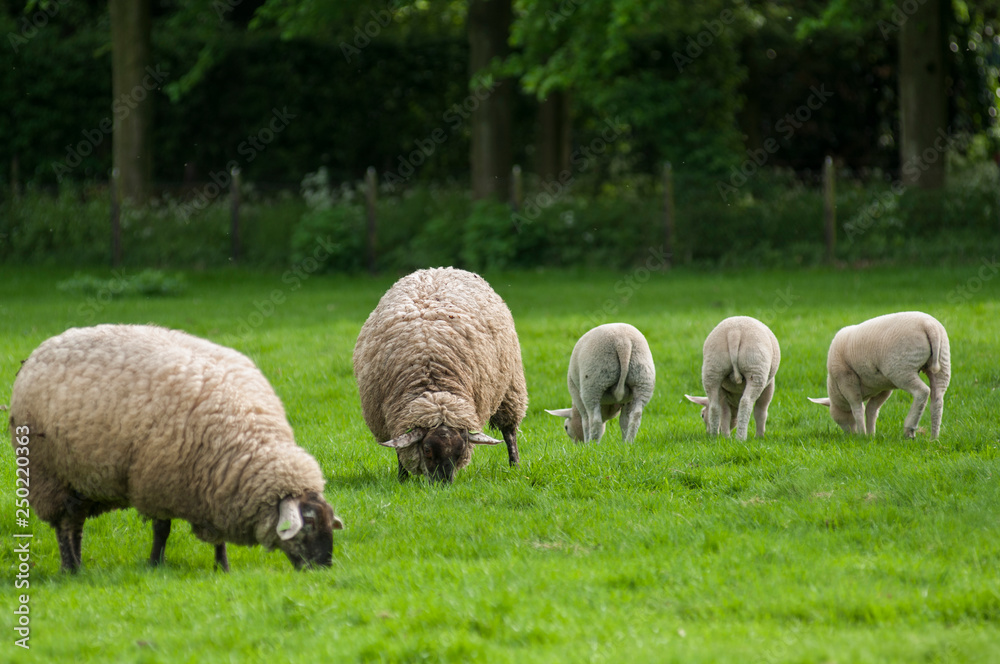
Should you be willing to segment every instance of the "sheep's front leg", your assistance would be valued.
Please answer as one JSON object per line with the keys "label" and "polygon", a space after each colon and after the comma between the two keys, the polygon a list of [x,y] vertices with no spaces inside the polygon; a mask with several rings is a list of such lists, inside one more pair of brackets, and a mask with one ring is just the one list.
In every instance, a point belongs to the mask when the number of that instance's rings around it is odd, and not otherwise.
{"label": "sheep's front leg", "polygon": [[889,390],[874,395],[870,398],[865,407],[866,430],[869,435],[873,435],[876,430],[876,423],[880,408],[891,395],[893,390]]}
{"label": "sheep's front leg", "polygon": [[500,429],[508,451],[509,465],[513,467],[519,466],[519,454],[517,446],[517,427],[513,424]]}
{"label": "sheep's front leg", "polygon": [[918,374],[913,374],[902,384],[897,386],[913,395],[913,402],[910,410],[904,422],[904,433],[907,438],[914,438],[918,424],[928,401],[931,390],[920,378]]}
{"label": "sheep's front leg", "polygon": [[[725,407],[724,396],[721,387],[717,387],[713,390],[706,390],[709,401],[707,423],[707,433],[710,435],[718,435],[721,431],[721,425],[723,418],[723,411]],[[728,437],[729,433],[728,429],[723,433]],[[727,416],[726,421],[730,420]]]}
{"label": "sheep's front leg", "polygon": [[171,521],[168,519],[154,519],[152,524],[153,532],[153,542],[150,557],[148,563],[152,566],[158,566],[164,562],[165,550],[166,543],[170,533],[171,527]]}

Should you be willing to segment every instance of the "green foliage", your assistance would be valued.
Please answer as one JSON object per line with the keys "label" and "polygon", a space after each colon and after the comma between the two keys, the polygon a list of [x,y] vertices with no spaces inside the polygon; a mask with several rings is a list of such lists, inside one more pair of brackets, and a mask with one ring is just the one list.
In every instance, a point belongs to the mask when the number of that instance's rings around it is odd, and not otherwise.
{"label": "green foliage", "polygon": [[56,283],[57,290],[71,294],[87,296],[96,295],[111,299],[134,296],[146,297],[153,296],[177,296],[183,293],[186,288],[184,278],[180,275],[171,275],[159,270],[145,269],[132,276],[122,274],[110,279],[76,272],[72,278]]}
{"label": "green foliage", "polygon": [[[399,485],[392,451],[376,445],[361,416],[350,360],[358,330],[396,274],[374,279],[316,275],[296,290],[274,273],[223,270],[186,272],[187,290],[177,298],[130,298],[111,301],[90,322],[152,323],[181,328],[249,354],[283,401],[298,443],[315,456],[326,476],[326,496],[347,527],[335,534],[333,568],[296,573],[281,553],[230,544],[231,574],[212,573],[212,548],[175,520],[163,568],[147,567],[151,526],[130,509],[87,520],[80,574],[62,575],[54,531],[31,512],[30,588],[31,642],[24,661],[457,662],[856,662],[860,664],[993,662],[1000,637],[1000,542],[995,535],[1000,501],[1000,431],[995,417],[1000,279],[980,280],[980,265],[944,267],[931,263],[898,268],[712,271],[679,269],[632,280],[619,270],[501,272],[490,281],[512,309],[518,330],[531,400],[518,437],[522,466],[509,469],[503,447],[481,446],[450,488],[432,487],[419,478]],[[842,326],[900,308],[926,310],[946,323],[952,342],[953,379],[946,398],[941,440],[903,439],[902,426],[911,398],[898,392],[883,406],[874,438],[849,437],[805,397],[823,394],[828,340]],[[625,319],[646,333],[657,367],[657,388],[634,444],[624,445],[614,421],[600,445],[574,445],[544,408],[567,406],[566,365],[574,342],[590,325]],[[701,346],[707,333],[724,316],[742,314],[767,317],[782,345],[783,357],[765,439],[708,439],[697,410],[681,396],[700,389]],[[21,361],[45,338],[86,321],[78,312],[87,298],[54,288],[70,270],[0,266],[0,375],[0,404],[9,404],[11,381]],[[277,288],[285,297],[260,324],[241,333],[241,323]],[[13,449],[1,445],[0,482],[15,486]],[[0,562],[12,578],[19,562],[13,546],[2,546]],[[0,491],[0,511],[14,514],[15,493]],[[24,531],[8,518],[0,523],[0,538]],[[972,282],[980,287],[962,299],[957,289]]]}

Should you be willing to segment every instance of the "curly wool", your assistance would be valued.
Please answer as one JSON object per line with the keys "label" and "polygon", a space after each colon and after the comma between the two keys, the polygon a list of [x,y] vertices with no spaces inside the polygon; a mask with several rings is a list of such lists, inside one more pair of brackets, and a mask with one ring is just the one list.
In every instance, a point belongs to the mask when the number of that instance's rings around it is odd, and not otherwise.
{"label": "curly wool", "polygon": [[452,268],[438,268],[417,271],[397,281],[382,298],[363,326],[352,357],[365,421],[379,442],[390,440],[415,427],[431,428],[443,425],[462,430],[480,431],[490,420],[519,424],[527,409],[527,394],[519,345],[512,315],[504,302],[480,275]]}
{"label": "curly wool", "polygon": [[296,444],[279,397],[251,360],[238,352],[179,331],[140,325],[102,325],[90,328],[73,328],[42,343],[22,366],[14,385],[11,403],[11,422],[31,427],[32,505],[42,519],[51,520],[62,510],[65,500],[74,493],[108,507],[134,506],[141,515],[155,519],[186,519],[197,536],[208,542],[276,546],[277,504],[286,497],[324,489],[324,477],[315,459]]}

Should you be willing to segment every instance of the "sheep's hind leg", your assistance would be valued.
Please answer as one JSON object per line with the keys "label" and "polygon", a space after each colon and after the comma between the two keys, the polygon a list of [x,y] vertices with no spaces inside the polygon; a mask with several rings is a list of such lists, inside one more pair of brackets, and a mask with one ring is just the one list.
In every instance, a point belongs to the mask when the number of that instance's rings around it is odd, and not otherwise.
{"label": "sheep's hind leg", "polygon": [[171,529],[171,521],[168,519],[153,519],[152,527],[153,531],[153,542],[150,556],[148,562],[150,566],[158,566],[164,562],[165,548]]}
{"label": "sheep's hind leg", "polygon": [[745,382],[746,383],[743,395],[740,400],[737,416],[736,438],[741,441],[745,441],[747,438],[750,418],[757,400],[761,395],[765,386],[755,375]]}
{"label": "sheep's hind leg", "polygon": [[225,542],[215,545],[215,565],[217,569],[227,573],[230,571],[227,554],[226,546]]}
{"label": "sheep's hind leg", "polygon": [[760,438],[764,438],[766,427],[766,423],[768,415],[768,408],[773,396],[775,388],[775,383],[773,379],[764,388],[760,395],[754,403],[753,412],[756,428],[756,436]]}
{"label": "sheep's hind leg", "polygon": [[927,404],[931,391],[929,387],[921,380],[918,374],[914,373],[905,382],[899,381],[898,386],[908,392],[913,396],[913,402],[910,410],[904,422],[904,433],[907,438],[914,438],[919,421]]}

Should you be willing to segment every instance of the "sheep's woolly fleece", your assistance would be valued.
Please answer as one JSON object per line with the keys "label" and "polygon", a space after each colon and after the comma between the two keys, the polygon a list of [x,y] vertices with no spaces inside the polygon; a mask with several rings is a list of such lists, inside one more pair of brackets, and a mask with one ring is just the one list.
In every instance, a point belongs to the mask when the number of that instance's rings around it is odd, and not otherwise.
{"label": "sheep's woolly fleece", "polygon": [[318,464],[306,451],[296,445],[282,405],[270,384],[249,358],[235,351],[178,331],[150,326],[105,325],[71,329],[42,343],[25,362],[16,379],[11,400],[11,421],[31,428],[32,505],[41,519],[52,520],[71,491],[112,507],[134,506],[141,515],[156,519],[181,518],[193,523],[195,534],[207,541],[276,546],[277,505],[283,498],[310,490],[322,494],[325,480]]}
{"label": "sheep's woolly fleece", "polygon": [[[353,358],[365,422],[379,441],[390,440],[414,427],[431,428],[442,425],[461,430],[480,431],[495,413],[504,421],[520,422],[526,412],[527,398],[520,349],[511,313],[506,305],[481,276],[451,267],[417,271],[399,280],[382,298],[360,331]],[[502,404],[506,412],[497,413]]]}

